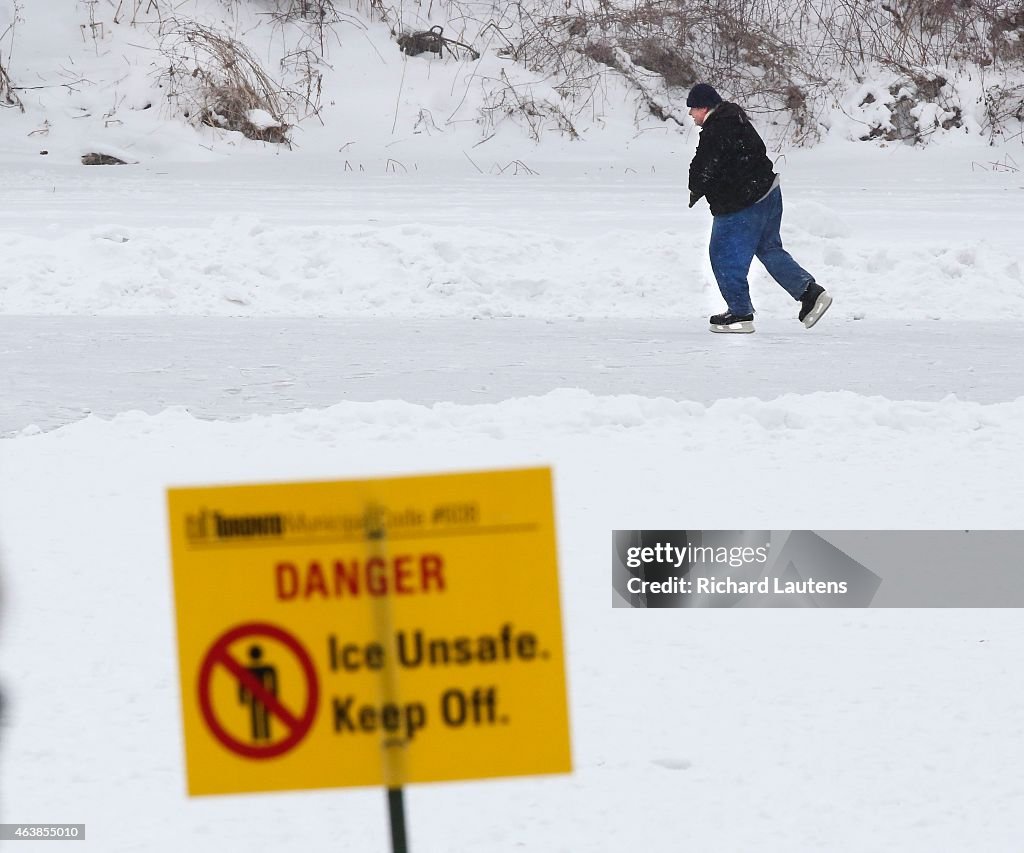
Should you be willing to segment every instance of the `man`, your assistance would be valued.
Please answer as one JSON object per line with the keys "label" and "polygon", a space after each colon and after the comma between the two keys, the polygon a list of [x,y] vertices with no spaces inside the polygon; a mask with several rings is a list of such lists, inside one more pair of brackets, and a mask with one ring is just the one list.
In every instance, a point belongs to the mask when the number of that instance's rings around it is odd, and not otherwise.
{"label": "man", "polygon": [[747,278],[752,260],[756,256],[772,276],[801,306],[798,317],[806,328],[814,326],[832,303],[832,297],[783,249],[780,232],[783,207],[779,180],[767,155],[764,143],[741,107],[723,100],[716,90],[708,84],[700,83],[693,87],[687,98],[690,116],[701,129],[699,144],[689,170],[690,208],[705,196],[714,217],[709,249],[712,268],[720,290],[727,304],[727,311],[710,317],[710,331],[721,333],[754,333],[752,306]]}

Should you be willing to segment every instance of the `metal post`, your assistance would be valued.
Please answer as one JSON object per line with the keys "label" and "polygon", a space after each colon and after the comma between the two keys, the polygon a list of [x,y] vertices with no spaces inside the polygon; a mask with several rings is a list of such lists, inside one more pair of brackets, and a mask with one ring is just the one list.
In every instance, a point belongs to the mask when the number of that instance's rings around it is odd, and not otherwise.
{"label": "metal post", "polygon": [[[383,742],[384,782],[387,791],[392,853],[408,853],[402,782],[405,778],[404,767],[406,741],[389,737]],[[364,511],[368,557],[386,559],[387,549],[386,509],[372,502],[367,504]],[[393,632],[393,616],[389,595],[378,598],[374,608],[375,626],[379,642],[385,646]],[[392,664],[385,669],[380,686],[383,702],[396,703],[398,695],[397,670]]]}
{"label": "metal post", "polygon": [[408,853],[406,834],[403,791],[403,787],[387,788],[392,847],[392,853]]}

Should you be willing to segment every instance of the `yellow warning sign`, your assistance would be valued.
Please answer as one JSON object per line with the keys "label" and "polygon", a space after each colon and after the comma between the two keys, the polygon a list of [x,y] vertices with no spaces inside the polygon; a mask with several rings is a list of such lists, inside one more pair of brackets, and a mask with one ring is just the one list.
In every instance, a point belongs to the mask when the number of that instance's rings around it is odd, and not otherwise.
{"label": "yellow warning sign", "polygon": [[519,470],[351,481],[170,489],[168,497],[188,786],[192,795],[404,783],[567,772],[571,766],[550,470]]}

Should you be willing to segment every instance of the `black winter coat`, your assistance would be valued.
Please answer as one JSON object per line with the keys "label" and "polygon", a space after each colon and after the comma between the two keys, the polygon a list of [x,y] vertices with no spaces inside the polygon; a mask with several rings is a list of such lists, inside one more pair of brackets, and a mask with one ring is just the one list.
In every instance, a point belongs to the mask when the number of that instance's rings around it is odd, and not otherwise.
{"label": "black winter coat", "polygon": [[768,193],[775,179],[772,161],[767,157],[765,145],[742,108],[733,103],[723,102],[708,115],[702,127],[698,147],[689,169],[689,187],[691,194],[691,205],[702,196],[706,196],[713,216],[732,213],[752,205]]}

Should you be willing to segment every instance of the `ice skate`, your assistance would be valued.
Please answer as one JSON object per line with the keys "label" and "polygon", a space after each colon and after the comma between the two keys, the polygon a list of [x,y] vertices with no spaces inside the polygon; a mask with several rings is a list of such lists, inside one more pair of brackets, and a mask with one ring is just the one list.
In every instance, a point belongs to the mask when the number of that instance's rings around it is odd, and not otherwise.
{"label": "ice skate", "polygon": [[710,331],[716,333],[750,334],[755,331],[753,323],[753,314],[737,315],[729,311],[710,317]]}
{"label": "ice skate", "polygon": [[812,281],[801,298],[801,308],[798,317],[806,328],[812,328],[832,304],[832,298],[820,285]]}

